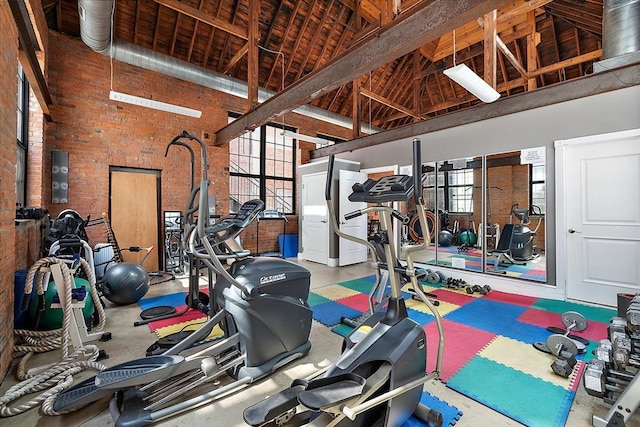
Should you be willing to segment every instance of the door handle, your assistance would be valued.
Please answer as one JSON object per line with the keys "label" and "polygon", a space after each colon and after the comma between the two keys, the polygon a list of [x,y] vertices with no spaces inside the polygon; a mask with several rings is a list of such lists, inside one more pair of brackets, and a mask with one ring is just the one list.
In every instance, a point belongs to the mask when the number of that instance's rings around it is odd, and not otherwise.
{"label": "door handle", "polygon": [[327,223],[327,220],[322,220],[319,222],[323,223]]}
{"label": "door handle", "polygon": [[571,234],[577,233],[581,233],[581,232],[576,230],[572,228],[569,228],[568,231]]}

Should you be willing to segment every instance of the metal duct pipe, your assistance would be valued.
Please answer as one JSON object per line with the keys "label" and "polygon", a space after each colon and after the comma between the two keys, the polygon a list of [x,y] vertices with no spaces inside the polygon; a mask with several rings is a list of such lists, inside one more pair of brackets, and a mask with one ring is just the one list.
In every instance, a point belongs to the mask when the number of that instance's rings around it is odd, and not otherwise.
{"label": "metal duct pipe", "polygon": [[[246,99],[248,98],[248,85],[244,81],[206,69],[158,52],[116,39],[111,43],[111,16],[114,4],[114,0],[97,1],[93,0],[78,0],[78,9],[80,17],[80,30],[82,41],[94,51],[107,56],[112,56],[115,60],[193,83],[228,94]],[[302,105],[292,111],[300,114],[345,128],[352,129],[353,124],[350,118],[310,105]],[[259,87],[258,102],[263,102],[277,93]],[[362,131],[369,134],[380,132],[382,129],[362,123]]]}
{"label": "metal duct pipe", "polygon": [[603,59],[607,59],[612,58],[633,52],[640,51],[640,0],[604,0],[603,23]]}

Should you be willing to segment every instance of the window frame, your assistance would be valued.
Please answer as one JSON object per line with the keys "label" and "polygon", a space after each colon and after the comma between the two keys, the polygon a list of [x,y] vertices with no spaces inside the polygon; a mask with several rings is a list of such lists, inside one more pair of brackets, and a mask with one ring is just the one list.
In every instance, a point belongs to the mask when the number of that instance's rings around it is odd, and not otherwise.
{"label": "window frame", "polygon": [[[280,123],[270,122],[259,127],[259,173],[233,172],[230,163],[229,168],[229,176],[232,177],[254,179],[258,181],[259,185],[259,197],[268,207],[267,196],[267,181],[274,181],[291,182],[291,210],[282,212],[287,215],[296,215],[296,153],[297,139],[292,138],[291,155],[291,160],[282,160],[286,164],[290,163],[292,172],[290,177],[266,174],[267,164],[266,154],[268,144],[277,147],[278,145],[267,141],[267,131],[269,127],[292,132],[298,132],[295,128]],[[229,112],[228,117],[235,120],[240,114]],[[231,188],[228,189],[231,197]],[[229,153],[230,162],[232,154]],[[238,138],[244,137],[245,133]],[[230,210],[232,208],[230,203]]]}
{"label": "window frame", "polygon": [[[25,207],[27,200],[27,168],[29,121],[29,99],[30,85],[24,72],[25,71],[18,60],[17,80],[18,78],[17,111],[16,154],[16,205],[20,204]],[[22,161],[22,165],[17,164],[20,162],[19,153],[21,149],[23,156]],[[20,166],[22,166],[22,177],[19,176]],[[22,192],[20,187],[22,184]]]}
{"label": "window frame", "polygon": [[[546,168],[545,164],[541,165],[529,164],[529,205],[530,215],[538,215],[532,211],[534,203],[534,186],[537,184],[543,184],[545,187],[545,194],[544,207],[541,211],[541,215],[544,217],[546,214]],[[544,172],[544,179],[540,180],[534,180],[534,173],[533,171],[535,166],[541,167]],[[539,207],[539,204],[534,204]]]}

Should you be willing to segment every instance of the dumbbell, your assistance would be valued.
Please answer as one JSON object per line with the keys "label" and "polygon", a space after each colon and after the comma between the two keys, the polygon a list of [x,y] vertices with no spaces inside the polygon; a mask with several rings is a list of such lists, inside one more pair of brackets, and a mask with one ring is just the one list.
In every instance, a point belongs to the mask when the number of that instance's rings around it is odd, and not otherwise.
{"label": "dumbbell", "polygon": [[472,286],[468,286],[466,290],[468,294],[472,294],[476,292],[482,294],[482,295],[486,295],[492,290],[490,286],[488,285],[482,286],[482,287],[478,285],[474,285]]}
{"label": "dumbbell", "polygon": [[576,355],[570,352],[562,350],[554,361],[551,366],[553,372],[562,377],[568,378],[577,362]]}
{"label": "dumbbell", "polygon": [[553,332],[559,330],[565,333],[555,333],[549,336],[545,342],[536,342],[533,344],[536,349],[558,356],[563,351],[567,351],[575,355],[585,352],[588,341],[583,338],[571,335],[571,331],[582,331],[586,329],[588,325],[586,318],[579,313],[572,311],[564,312],[561,318],[562,323],[566,328],[566,332],[559,328],[551,327],[546,329]]}

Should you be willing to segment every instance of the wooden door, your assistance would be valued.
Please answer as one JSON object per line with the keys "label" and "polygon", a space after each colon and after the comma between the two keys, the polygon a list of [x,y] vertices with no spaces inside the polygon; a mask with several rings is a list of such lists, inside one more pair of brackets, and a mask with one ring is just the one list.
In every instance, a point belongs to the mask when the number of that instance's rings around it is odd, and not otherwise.
{"label": "wooden door", "polygon": [[559,197],[564,197],[564,212],[560,212],[558,238],[566,243],[566,281],[568,298],[615,306],[617,293],[636,293],[640,291],[640,130],[561,141],[556,145],[562,148],[561,176],[562,190]]}
{"label": "wooden door", "polygon": [[[159,244],[158,231],[159,205],[158,189],[159,171],[118,168],[111,168],[110,173],[110,212],[111,224],[120,248],[127,248],[133,246],[144,248],[153,246],[154,248],[142,265],[148,272],[159,270],[159,252],[161,248]],[[131,253],[123,250],[123,256],[126,262],[140,262],[146,252]]]}

